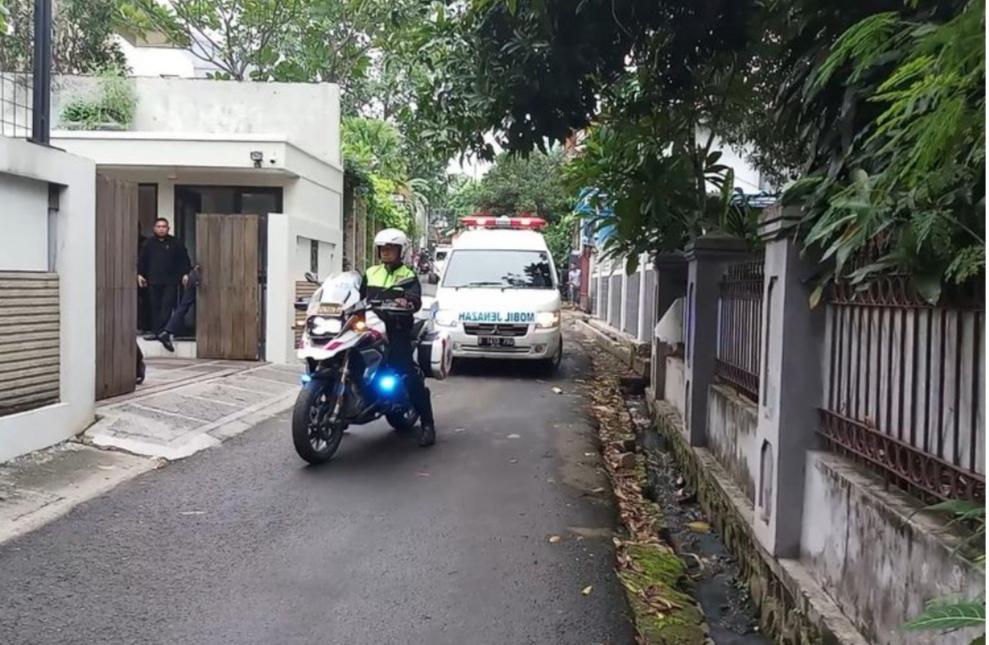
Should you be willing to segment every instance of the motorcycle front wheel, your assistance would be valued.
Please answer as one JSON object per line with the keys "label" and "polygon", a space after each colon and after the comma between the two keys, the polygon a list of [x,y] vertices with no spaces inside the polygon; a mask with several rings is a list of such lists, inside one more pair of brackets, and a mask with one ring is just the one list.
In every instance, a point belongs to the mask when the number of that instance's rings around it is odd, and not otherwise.
{"label": "motorcycle front wheel", "polygon": [[329,419],[335,403],[335,396],[330,392],[331,386],[322,387],[310,385],[301,390],[294,406],[292,417],[292,436],[295,449],[300,457],[311,464],[321,464],[330,460],[338,448],[342,439],[344,428],[342,422],[330,423]]}
{"label": "motorcycle front wheel", "polygon": [[386,419],[393,429],[399,432],[411,432],[414,428],[419,419],[419,416],[415,409],[410,407],[403,412],[395,412],[386,414]]}

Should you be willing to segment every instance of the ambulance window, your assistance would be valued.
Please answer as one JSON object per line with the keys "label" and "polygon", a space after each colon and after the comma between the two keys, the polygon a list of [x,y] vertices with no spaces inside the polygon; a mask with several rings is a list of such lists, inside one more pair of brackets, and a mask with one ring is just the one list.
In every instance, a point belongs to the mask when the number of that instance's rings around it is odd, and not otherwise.
{"label": "ambulance window", "polygon": [[443,282],[443,287],[456,288],[502,288],[525,289],[555,289],[554,281],[549,254],[543,251],[483,250],[461,249],[452,254],[448,262]]}

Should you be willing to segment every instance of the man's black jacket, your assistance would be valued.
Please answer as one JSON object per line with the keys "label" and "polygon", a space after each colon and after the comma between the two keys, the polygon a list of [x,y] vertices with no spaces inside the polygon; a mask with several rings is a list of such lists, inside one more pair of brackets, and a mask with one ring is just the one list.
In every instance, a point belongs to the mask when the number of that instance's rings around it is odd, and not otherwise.
{"label": "man's black jacket", "polygon": [[167,236],[163,238],[153,236],[146,240],[139,255],[138,266],[138,273],[146,278],[149,284],[162,285],[177,285],[181,280],[182,276],[188,274],[191,267],[187,251],[182,243],[172,236]]}

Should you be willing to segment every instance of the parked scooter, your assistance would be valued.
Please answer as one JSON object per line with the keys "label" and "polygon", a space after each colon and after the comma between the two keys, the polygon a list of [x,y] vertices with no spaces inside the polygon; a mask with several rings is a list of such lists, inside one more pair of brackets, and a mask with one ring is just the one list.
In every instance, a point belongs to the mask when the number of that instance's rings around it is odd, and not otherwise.
{"label": "parked scooter", "polygon": [[[306,370],[292,416],[292,435],[295,448],[300,457],[312,464],[325,463],[336,453],[347,426],[367,424],[383,416],[398,431],[410,431],[418,421],[418,414],[411,404],[401,376],[389,370],[385,364],[388,342],[384,318],[390,313],[408,315],[409,309],[398,306],[394,300],[375,301],[360,298],[361,275],[355,272],[346,272],[328,278],[307,303],[298,301],[295,307],[306,310],[306,320],[298,356],[306,362]],[[417,364],[427,377],[445,380],[452,363],[452,347],[448,334],[434,331],[431,310],[417,315],[413,328]],[[403,296],[404,281],[395,285],[395,300]],[[318,283],[314,275],[306,274],[307,280]]]}

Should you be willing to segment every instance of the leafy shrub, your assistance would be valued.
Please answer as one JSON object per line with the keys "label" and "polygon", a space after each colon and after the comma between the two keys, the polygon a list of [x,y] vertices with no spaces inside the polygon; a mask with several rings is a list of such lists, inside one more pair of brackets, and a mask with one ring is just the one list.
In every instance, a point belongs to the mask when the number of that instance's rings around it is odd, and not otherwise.
{"label": "leafy shrub", "polygon": [[114,124],[127,128],[132,126],[137,101],[137,97],[130,80],[125,77],[119,68],[109,67],[99,73],[98,95],[94,98],[77,98],[67,103],[63,108],[60,115],[60,121],[63,125],[88,130],[97,129],[100,125]]}

